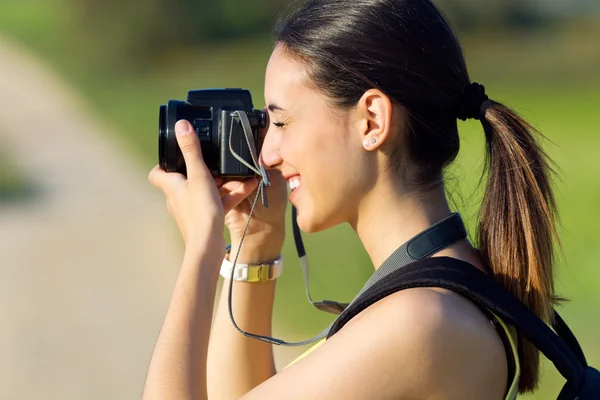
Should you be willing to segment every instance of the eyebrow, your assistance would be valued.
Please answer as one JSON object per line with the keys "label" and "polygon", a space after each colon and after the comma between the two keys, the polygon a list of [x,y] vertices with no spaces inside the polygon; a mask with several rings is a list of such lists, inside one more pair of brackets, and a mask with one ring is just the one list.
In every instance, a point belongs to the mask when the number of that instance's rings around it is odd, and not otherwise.
{"label": "eyebrow", "polygon": [[280,107],[275,104],[269,104],[268,107],[269,110],[272,111],[285,111],[284,109]]}

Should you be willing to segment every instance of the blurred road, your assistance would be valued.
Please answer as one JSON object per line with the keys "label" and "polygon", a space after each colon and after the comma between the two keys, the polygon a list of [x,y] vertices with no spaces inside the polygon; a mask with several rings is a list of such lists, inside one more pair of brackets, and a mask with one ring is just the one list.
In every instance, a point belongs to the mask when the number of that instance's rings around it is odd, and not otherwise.
{"label": "blurred road", "polygon": [[0,36],[0,144],[36,188],[36,196],[0,205],[0,399],[134,399],[140,396],[150,355],[163,318],[180,261],[181,247],[174,234],[162,194],[149,185],[146,178],[149,169],[136,164],[123,148],[94,117],[88,106],[37,58]]}

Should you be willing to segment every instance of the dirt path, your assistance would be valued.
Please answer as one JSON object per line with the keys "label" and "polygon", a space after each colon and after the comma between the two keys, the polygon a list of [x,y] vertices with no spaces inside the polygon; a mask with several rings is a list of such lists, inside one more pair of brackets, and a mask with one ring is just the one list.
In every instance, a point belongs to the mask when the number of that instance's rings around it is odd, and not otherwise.
{"label": "dirt path", "polygon": [[147,167],[135,164],[116,142],[111,142],[106,130],[88,110],[85,103],[36,58],[0,36],[0,146],[9,153],[36,188],[38,196],[11,204],[0,204],[0,395],[1,399],[139,399],[150,354],[166,309],[181,254],[180,244],[172,233],[173,226],[165,209],[163,195],[147,184]]}

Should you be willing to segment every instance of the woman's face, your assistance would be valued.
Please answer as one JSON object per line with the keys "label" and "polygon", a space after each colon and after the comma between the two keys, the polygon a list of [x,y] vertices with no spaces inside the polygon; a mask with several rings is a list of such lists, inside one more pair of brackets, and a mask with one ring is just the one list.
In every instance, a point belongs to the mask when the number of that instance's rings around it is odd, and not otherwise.
{"label": "woman's face", "polygon": [[369,186],[369,174],[372,169],[364,147],[359,114],[355,109],[341,110],[329,105],[325,96],[307,86],[307,72],[303,63],[288,54],[278,45],[272,55],[267,66],[265,88],[265,99],[269,112],[270,122],[261,153],[264,162],[268,167],[280,170],[293,189],[289,201],[298,208],[298,223],[301,229],[308,232],[320,231],[344,222],[351,222],[355,217],[361,201]]}

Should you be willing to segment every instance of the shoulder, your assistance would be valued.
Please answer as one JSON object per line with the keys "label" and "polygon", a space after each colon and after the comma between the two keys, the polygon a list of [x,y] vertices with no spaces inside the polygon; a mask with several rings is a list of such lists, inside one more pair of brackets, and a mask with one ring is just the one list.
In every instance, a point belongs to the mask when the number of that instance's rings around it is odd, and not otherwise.
{"label": "shoulder", "polygon": [[507,376],[506,358],[502,342],[485,316],[469,301],[453,293],[439,289],[418,288],[406,290],[390,295],[369,307],[354,318],[332,337],[309,354],[248,393],[243,399],[349,399],[440,399],[456,399],[473,398],[502,399],[506,390]]}
{"label": "shoulder", "polygon": [[472,302],[457,294],[447,290],[435,288],[415,288],[401,291],[382,299],[352,319],[338,334],[346,330],[345,334],[373,343],[373,354],[392,369],[409,367],[417,393],[438,391],[447,397],[450,392],[460,396],[470,392],[473,398],[493,398],[492,393],[497,393],[501,399],[506,388],[507,378],[506,355],[502,341],[489,320]]}

